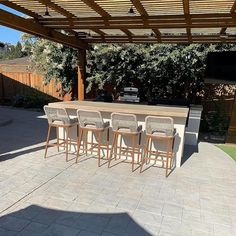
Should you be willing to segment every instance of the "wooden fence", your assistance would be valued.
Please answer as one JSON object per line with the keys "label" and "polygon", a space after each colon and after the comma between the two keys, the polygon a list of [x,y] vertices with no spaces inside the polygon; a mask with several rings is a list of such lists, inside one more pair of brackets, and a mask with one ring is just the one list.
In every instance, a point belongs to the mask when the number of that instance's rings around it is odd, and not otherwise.
{"label": "wooden fence", "polygon": [[12,98],[19,95],[22,96],[26,96],[33,92],[37,92],[46,95],[44,96],[49,96],[58,100],[71,100],[71,94],[61,94],[61,85],[59,84],[55,85],[54,80],[47,84],[43,83],[43,78],[41,75],[33,73],[28,70],[28,66],[24,65],[0,65],[0,100],[4,101],[8,100],[12,100]]}

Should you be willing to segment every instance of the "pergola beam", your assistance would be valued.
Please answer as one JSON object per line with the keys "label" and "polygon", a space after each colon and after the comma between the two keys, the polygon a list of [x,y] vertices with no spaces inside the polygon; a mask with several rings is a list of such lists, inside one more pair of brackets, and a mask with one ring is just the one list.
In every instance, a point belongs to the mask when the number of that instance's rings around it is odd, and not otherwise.
{"label": "pergola beam", "polygon": [[14,3],[7,0],[0,0],[0,4],[4,5],[15,10],[20,12],[26,15],[31,17],[36,18],[40,17],[40,15],[29,10]]}
{"label": "pergola beam", "polygon": [[127,36],[129,40],[129,42],[132,42],[132,38],[133,34],[130,30],[123,28],[120,29],[120,30],[127,35]]}
{"label": "pergola beam", "polygon": [[[50,0],[36,0],[39,2],[44,5],[45,5],[45,7],[47,6],[55,11],[60,14],[66,17],[68,20],[71,26],[73,26],[73,22],[71,20],[72,17],[74,17],[76,16],[66,10],[62,8],[58,5],[54,3]],[[74,35],[76,37],[77,37],[77,33],[76,32],[72,30],[68,30],[68,33],[70,33]]]}
{"label": "pergola beam", "polygon": [[98,29],[91,29],[91,31],[93,31],[101,36],[101,37],[104,43],[105,41],[105,37],[106,33]]}
{"label": "pergola beam", "polygon": [[[85,17],[81,18],[75,17],[73,19],[74,21],[78,20],[76,21],[102,21],[105,19],[112,21],[113,20],[130,20],[130,21],[134,20],[143,19],[143,17],[141,16],[113,16],[109,18],[103,17]],[[231,19],[236,17],[236,13],[206,13],[204,14],[189,14],[190,18],[193,19],[199,19],[217,18],[215,19],[227,18]],[[158,15],[156,16],[147,16],[148,20],[168,20],[185,19],[185,16],[183,15]],[[66,20],[63,18],[55,17],[53,17],[48,18],[42,18],[39,20],[48,22],[53,21],[62,21]]]}
{"label": "pergola beam", "polygon": [[109,14],[100,6],[93,0],[82,0],[82,2],[83,2],[92,9],[96,12],[103,17],[108,18],[109,18],[112,16]]}
{"label": "pergola beam", "polygon": [[160,44],[162,42],[161,35],[161,31],[160,33],[159,29],[152,29],[152,30],[155,34],[158,41]]}
{"label": "pergola beam", "polygon": [[[206,24],[211,22],[226,23],[231,23],[235,22],[233,15],[229,13],[227,14],[206,14],[198,15],[200,14],[193,15],[189,15],[189,21],[186,21],[186,17],[182,15],[175,15],[177,16],[170,15],[169,17],[163,16],[149,16],[146,20],[149,24],[145,26],[148,26],[157,23],[173,24],[173,26],[180,23],[185,24],[193,25],[196,23],[201,23],[201,22]],[[87,25],[94,26],[105,25],[104,19],[100,17],[78,18],[75,17],[69,20],[65,18],[61,18],[39,19],[39,22],[45,25],[50,25],[54,26],[61,25],[69,25],[71,20],[75,25]],[[121,24],[134,25],[145,25],[143,22],[143,18],[139,16],[134,17],[111,17],[109,20],[109,26]]]}
{"label": "pergola beam", "polygon": [[183,0],[183,6],[184,14],[185,16],[190,14],[189,4],[189,0]]}
{"label": "pergola beam", "polygon": [[131,2],[132,2],[134,6],[142,17],[148,17],[148,13],[147,12],[140,1],[141,0],[131,0]]}
{"label": "pergola beam", "polygon": [[[186,24],[191,24],[190,12],[189,1],[190,0],[183,0],[183,9],[185,18]],[[191,29],[188,27],[186,27],[186,34],[187,32],[189,42],[193,42],[192,41]]]}
{"label": "pergola beam", "polygon": [[226,22],[213,22],[211,23],[204,23],[188,24],[184,23],[178,24],[173,25],[172,23],[165,24],[161,23],[148,25],[149,26],[141,25],[141,26],[136,24],[132,25],[123,24],[106,26],[108,25],[98,25],[96,26],[75,24],[74,26],[65,25],[61,26],[51,26],[52,29],[61,29],[65,30],[70,29],[74,29],[87,30],[88,28],[92,30],[101,29],[99,30],[108,29],[119,29],[123,28],[132,29],[172,29],[189,28],[212,28],[231,27],[236,27],[236,22],[224,23]]}
{"label": "pergola beam", "polygon": [[[233,17],[234,19],[235,17],[236,4],[236,0],[235,0],[231,8],[230,12]],[[228,27],[222,27],[221,31],[220,32],[221,36],[222,35],[226,34],[227,28]]]}
{"label": "pergola beam", "polygon": [[[162,39],[181,39],[188,39],[188,35],[187,34],[175,35],[162,34]],[[156,39],[151,37],[147,35],[133,35],[132,38],[134,40],[146,40],[144,39],[151,40],[156,40]],[[199,38],[199,39],[212,38],[219,38],[220,40],[220,35],[192,35],[193,40],[194,39]],[[128,36],[124,35],[118,35],[110,36],[112,35],[107,35],[106,38],[108,40],[128,39]],[[99,36],[93,36],[93,38],[85,40],[88,41],[99,40],[102,38]],[[236,39],[236,35],[235,36],[231,36],[228,38],[235,39]]]}
{"label": "pergola beam", "polygon": [[27,19],[20,17],[8,12],[1,9],[0,10],[0,24],[18,30],[41,37],[51,40],[55,42],[63,44],[70,47],[77,48],[87,48],[87,44],[73,36],[68,36],[56,31],[43,26],[36,22],[28,21]]}
{"label": "pergola beam", "polygon": [[236,0],[235,0],[230,11],[231,13],[235,13],[236,9]]}
{"label": "pergola beam", "polygon": [[98,29],[90,29],[93,31],[98,34],[102,36],[105,36],[106,34],[106,33]]}

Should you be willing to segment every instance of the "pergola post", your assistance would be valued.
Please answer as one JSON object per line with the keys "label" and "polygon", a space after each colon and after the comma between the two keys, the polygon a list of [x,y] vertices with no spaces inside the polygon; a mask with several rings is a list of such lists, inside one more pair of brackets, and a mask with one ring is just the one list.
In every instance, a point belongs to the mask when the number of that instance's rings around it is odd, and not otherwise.
{"label": "pergola post", "polygon": [[230,122],[227,135],[226,139],[226,143],[234,143],[235,145],[236,141],[236,94],[235,92],[235,97],[233,106],[231,115]]}
{"label": "pergola post", "polygon": [[78,100],[81,101],[85,99],[85,89],[86,71],[86,50],[84,49],[79,49],[78,52]]}

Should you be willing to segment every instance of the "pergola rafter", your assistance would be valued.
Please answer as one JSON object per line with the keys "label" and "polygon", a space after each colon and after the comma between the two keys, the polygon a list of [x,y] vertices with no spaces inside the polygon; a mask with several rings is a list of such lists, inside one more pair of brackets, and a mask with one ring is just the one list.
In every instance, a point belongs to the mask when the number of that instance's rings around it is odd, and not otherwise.
{"label": "pergola rafter", "polygon": [[[232,15],[234,20],[235,20],[235,16],[236,4],[236,0],[235,0],[231,8],[230,12]],[[227,27],[222,27],[220,31],[220,35],[225,35],[226,33]]]}
{"label": "pergola rafter", "polygon": [[26,19],[15,15],[8,12],[0,9],[0,24],[8,27],[23,31],[24,32],[31,34],[51,40],[56,42],[61,43],[70,47],[79,48],[87,48],[87,44],[84,42],[80,40],[75,37],[68,36],[59,32],[43,26],[36,22],[30,22]]}
{"label": "pergola rafter", "polygon": [[112,16],[109,14],[100,6],[93,0],[82,0],[83,2],[96,12],[100,15],[105,18],[108,18]]}
{"label": "pergola rafter", "polygon": [[134,6],[137,10],[141,16],[143,20],[144,24],[144,25],[148,25],[148,23],[147,19],[149,16],[147,12],[140,1],[141,0],[131,0],[131,2],[132,2]]}
{"label": "pergola rafter", "polygon": [[[44,5],[46,6],[44,7],[48,7],[52,9],[56,12],[67,18],[70,24],[70,26],[73,26],[73,22],[71,20],[72,17],[75,17],[75,15],[74,15],[68,11],[64,9],[50,0],[36,0],[40,3]],[[66,32],[75,36],[76,37],[78,37],[77,33],[74,31],[70,29],[66,31]]]}

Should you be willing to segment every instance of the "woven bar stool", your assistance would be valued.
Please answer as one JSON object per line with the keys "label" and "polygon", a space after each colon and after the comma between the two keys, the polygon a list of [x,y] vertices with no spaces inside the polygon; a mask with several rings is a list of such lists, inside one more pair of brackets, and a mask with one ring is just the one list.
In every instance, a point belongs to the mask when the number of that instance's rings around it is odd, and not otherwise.
{"label": "woven bar stool", "polygon": [[[170,164],[170,169],[172,166],[173,152],[174,140],[174,128],[173,119],[170,117],[163,117],[147,116],[145,120],[146,133],[146,137],[144,149],[144,153],[141,166],[140,172],[142,172],[143,164],[144,166],[145,161],[152,160],[156,161],[159,155],[160,156],[165,157],[165,160],[162,157],[162,167],[164,167],[164,163],[165,161],[166,170],[166,177],[168,176],[168,172],[169,164]],[[157,151],[152,151],[152,142],[155,141],[161,143],[161,142],[166,145],[166,149],[165,151],[155,150]],[[154,159],[150,156],[155,155]],[[169,163],[169,159],[170,159],[170,163]]]}
{"label": "woven bar stool", "polygon": [[[48,106],[44,106],[44,110],[48,120],[48,125],[49,123],[47,138],[45,152],[44,158],[46,158],[47,152],[49,146],[57,146],[59,152],[59,146],[64,145],[65,148],[66,146],[66,161],[68,161],[68,148],[69,132],[69,128],[73,126],[77,126],[78,125],[78,121],[77,118],[70,118],[66,110],[67,109],[59,108],[55,108]],[[51,128],[53,127],[56,128],[56,133],[57,143],[55,144],[49,144]],[[58,129],[60,128],[64,128],[65,132],[65,139],[61,139],[64,140],[60,143],[59,133]]]}
{"label": "woven bar stool", "polygon": [[[131,114],[113,113],[111,115],[111,119],[113,135],[112,147],[111,148],[109,161],[108,166],[109,168],[114,153],[115,157],[116,160],[118,145],[117,146],[119,134],[120,135],[119,154],[120,158],[121,156],[121,152],[124,148],[122,148],[121,144],[123,135],[124,136],[129,136],[132,140],[132,150],[131,154],[132,160],[132,171],[134,171],[134,162],[135,148],[138,149],[138,162],[139,164],[140,148],[142,125],[138,126],[138,124],[136,116]],[[135,145],[135,139],[137,139],[138,137],[138,145]],[[129,147],[125,148],[126,152],[127,154]]]}
{"label": "woven bar stool", "polygon": [[[100,168],[100,161],[101,157],[100,153],[101,147],[102,146],[105,146],[107,151],[106,155],[108,159],[109,145],[109,127],[110,123],[108,122],[104,122],[100,112],[98,111],[82,110],[78,109],[80,110],[77,110],[77,114],[80,127],[79,131],[79,135],[77,144],[78,148],[77,151],[76,164],[78,161],[81,144],[83,137],[83,133],[85,133],[85,149],[83,146],[83,151],[85,151],[87,156],[87,153],[90,149],[92,154],[94,148],[97,147],[98,149],[98,165]],[[106,144],[102,145],[102,136],[105,131],[106,135]],[[98,136],[98,140],[96,144],[94,145],[93,141],[93,137],[96,132]],[[88,132],[92,132],[91,141],[92,142],[88,142]],[[88,144],[90,144],[91,148],[89,149],[88,148]]]}

